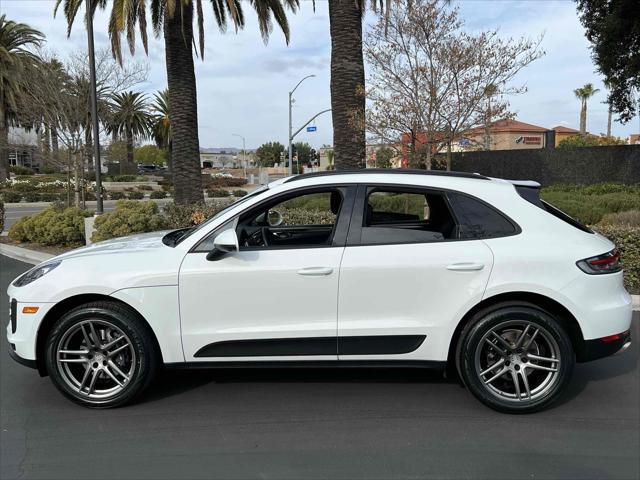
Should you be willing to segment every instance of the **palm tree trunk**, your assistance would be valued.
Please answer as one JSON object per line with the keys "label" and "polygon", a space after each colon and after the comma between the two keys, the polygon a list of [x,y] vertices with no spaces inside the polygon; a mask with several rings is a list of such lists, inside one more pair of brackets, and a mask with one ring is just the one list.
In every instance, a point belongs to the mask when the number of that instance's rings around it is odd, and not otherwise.
{"label": "palm tree trunk", "polygon": [[58,167],[60,162],[59,155],[59,147],[58,140],[57,127],[55,124],[51,124],[50,127],[52,153],[52,155],[55,166]]}
{"label": "palm tree trunk", "polygon": [[43,169],[48,166],[51,154],[50,131],[49,125],[46,123],[44,123],[43,138],[43,154],[42,161],[43,159],[42,165]]}
{"label": "palm tree trunk", "polygon": [[126,137],[126,173],[133,172],[134,170],[134,149],[133,136],[131,132],[127,131],[125,135]]}
{"label": "palm tree trunk", "polygon": [[[85,128],[85,155],[87,167],[89,170],[93,164],[93,157],[92,134],[90,125],[88,125],[88,128]],[[84,164],[83,166],[83,172],[84,170]]]}
{"label": "palm tree trunk", "polygon": [[329,0],[329,8],[331,43],[331,101],[333,125],[334,163],[336,170],[344,169],[365,168],[365,131],[364,127],[365,109],[364,87],[365,83],[362,41],[362,13],[358,1],[350,0]]}
{"label": "palm tree trunk", "polygon": [[5,117],[4,110],[0,103],[0,182],[2,182],[9,177],[8,145],[8,129]]}
{"label": "palm tree trunk", "polygon": [[583,99],[582,102],[580,116],[580,134],[583,136],[587,135],[586,134],[586,125],[587,107],[586,100]]}
{"label": "palm tree trunk", "polygon": [[611,105],[609,105],[608,112],[607,131],[607,137],[611,137],[612,135],[612,109]]}
{"label": "palm tree trunk", "polygon": [[176,203],[185,204],[203,202],[202,176],[200,166],[197,109],[197,94],[192,51],[193,33],[192,28],[193,6],[191,2],[181,8],[178,1],[174,15],[165,14],[164,27],[165,51],[170,108],[172,135],[171,164],[174,189],[174,199]]}

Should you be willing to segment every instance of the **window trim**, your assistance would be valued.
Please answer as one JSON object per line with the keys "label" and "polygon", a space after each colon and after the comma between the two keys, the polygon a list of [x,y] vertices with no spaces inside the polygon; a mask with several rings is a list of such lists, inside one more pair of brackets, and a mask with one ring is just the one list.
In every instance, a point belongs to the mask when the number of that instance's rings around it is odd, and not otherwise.
{"label": "window trim", "polygon": [[209,234],[202,238],[195,246],[190,249],[189,253],[206,253],[198,250],[199,245],[207,240],[210,236],[215,234],[219,229],[231,221],[236,222],[236,228],[240,218],[261,211],[269,205],[274,205],[295,197],[306,194],[310,194],[337,189],[343,189],[343,202],[337,217],[332,234],[332,242],[328,245],[323,245],[303,246],[291,245],[241,248],[239,252],[248,252],[282,250],[327,248],[344,247],[346,244],[347,236],[352,216],[353,206],[355,202],[356,192],[356,184],[336,183],[301,187],[289,190],[269,197],[245,210],[240,212],[215,229]]}
{"label": "window trim", "polygon": [[[500,210],[481,199],[473,195],[457,190],[446,188],[417,185],[398,184],[388,183],[359,183],[352,212],[352,219],[347,238],[346,246],[371,246],[424,244],[490,240],[498,238],[504,238],[512,236],[519,235],[522,231],[521,227],[512,219]],[[456,194],[468,197],[486,206],[500,215],[514,227],[514,232],[507,235],[472,238],[455,238],[432,241],[369,243],[362,243],[361,240],[363,227],[365,219],[365,206],[368,196],[370,188],[388,188],[397,191],[406,191],[413,194],[417,191],[424,191],[425,193],[440,194],[444,195],[444,199],[454,221],[459,225],[459,220],[449,200],[449,194]]]}

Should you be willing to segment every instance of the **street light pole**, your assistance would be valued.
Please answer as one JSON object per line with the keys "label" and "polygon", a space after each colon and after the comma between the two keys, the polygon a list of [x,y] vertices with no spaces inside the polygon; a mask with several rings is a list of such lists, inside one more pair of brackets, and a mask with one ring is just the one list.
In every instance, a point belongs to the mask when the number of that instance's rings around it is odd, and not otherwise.
{"label": "street light pole", "polygon": [[247,162],[246,159],[246,146],[245,137],[241,135],[234,133],[231,135],[241,138],[243,143],[243,152],[242,157],[243,161],[243,165],[244,171],[243,169],[245,179],[247,178],[246,169]]}
{"label": "street light pole", "polygon": [[289,109],[288,111],[289,115],[289,121],[288,154],[288,175],[291,176],[292,174],[292,142],[294,135],[292,135],[293,128],[292,123],[292,106],[293,94],[303,81],[309,78],[316,77],[312,74],[301,79],[296,85],[289,93],[289,101],[288,105]]}
{"label": "street light pole", "polygon": [[101,169],[99,135],[99,123],[97,109],[97,92],[96,87],[95,64],[94,38],[93,29],[93,22],[91,14],[92,9],[91,0],[86,0],[86,18],[88,42],[89,69],[90,77],[90,88],[91,106],[92,126],[96,184],[97,214],[100,215],[104,213],[103,206]]}

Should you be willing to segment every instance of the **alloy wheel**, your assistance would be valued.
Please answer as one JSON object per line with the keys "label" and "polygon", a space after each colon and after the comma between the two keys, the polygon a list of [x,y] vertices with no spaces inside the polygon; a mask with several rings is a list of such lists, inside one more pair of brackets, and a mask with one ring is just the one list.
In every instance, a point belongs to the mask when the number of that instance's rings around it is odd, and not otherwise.
{"label": "alloy wheel", "polygon": [[67,385],[81,397],[96,400],[102,400],[114,397],[124,390],[133,377],[136,366],[136,354],[132,343],[128,336],[118,327],[107,321],[95,319],[81,321],[70,328],[61,337],[56,349],[56,364],[59,374]]}
{"label": "alloy wheel", "polygon": [[546,395],[559,381],[562,362],[559,345],[551,333],[538,324],[525,320],[510,320],[501,323],[487,331],[478,343],[475,352],[475,371],[485,389],[496,397],[507,401],[520,403],[534,401]]}

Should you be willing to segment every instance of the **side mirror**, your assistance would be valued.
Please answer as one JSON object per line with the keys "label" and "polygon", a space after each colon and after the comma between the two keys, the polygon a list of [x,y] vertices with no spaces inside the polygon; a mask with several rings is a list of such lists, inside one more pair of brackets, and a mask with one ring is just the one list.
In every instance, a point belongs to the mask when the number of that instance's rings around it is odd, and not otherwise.
{"label": "side mirror", "polygon": [[214,248],[207,256],[207,260],[215,260],[224,254],[236,251],[239,251],[239,241],[235,229],[231,228],[219,234],[214,240]]}
{"label": "side mirror", "polygon": [[273,227],[277,227],[283,223],[283,217],[282,215],[279,211],[275,210],[269,210],[267,214],[267,219],[269,226]]}

